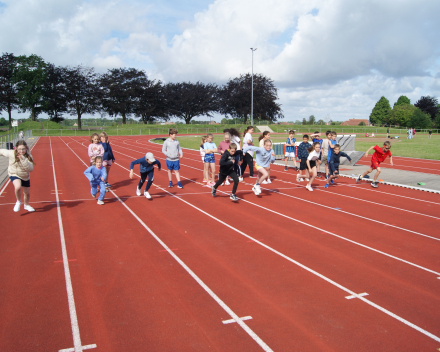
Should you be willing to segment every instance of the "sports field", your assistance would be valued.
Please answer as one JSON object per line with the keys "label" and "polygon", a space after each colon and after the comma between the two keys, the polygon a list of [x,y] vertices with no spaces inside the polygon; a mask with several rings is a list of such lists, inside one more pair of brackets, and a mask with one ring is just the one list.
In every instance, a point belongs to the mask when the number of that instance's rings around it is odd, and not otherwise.
{"label": "sports field", "polygon": [[[181,164],[183,189],[169,188],[162,146],[149,141],[155,136],[113,136],[111,142],[116,161],[108,178],[113,188],[106,195],[103,206],[98,206],[90,193],[89,182],[83,173],[90,162],[87,153],[88,137],[41,137],[31,150],[36,166],[31,175],[31,204],[37,212],[12,212],[16,200],[9,181],[0,188],[2,234],[0,238],[0,315],[0,351],[261,351],[437,351],[440,347],[440,195],[385,185],[373,190],[369,183],[355,184],[352,179],[339,178],[334,186],[324,189],[324,181],[316,179],[311,193],[295,180],[296,173],[277,165],[271,166],[273,183],[266,186],[258,197],[251,190],[254,181],[246,176],[237,189],[238,203],[228,199],[232,186],[219,187],[216,199],[202,181],[202,165],[199,152],[185,149]],[[162,163],[163,171],[156,169],[150,199],[135,195],[138,178],[128,178],[130,161],[143,157],[148,150]],[[440,161],[425,160],[426,168],[440,170]],[[405,159],[396,157],[395,164],[404,163]]]}

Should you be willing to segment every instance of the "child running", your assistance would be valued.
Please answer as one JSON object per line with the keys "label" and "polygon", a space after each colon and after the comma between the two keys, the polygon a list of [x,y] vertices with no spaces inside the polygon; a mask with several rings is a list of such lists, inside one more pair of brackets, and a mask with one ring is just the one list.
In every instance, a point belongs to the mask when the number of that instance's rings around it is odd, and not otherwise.
{"label": "child running", "polygon": [[[208,178],[207,186],[212,187],[215,183],[215,157],[214,153],[219,151],[217,150],[216,144],[211,140],[213,140],[213,136],[211,133],[207,134],[207,139],[205,143],[204,144],[205,153],[204,162],[204,169],[206,174]],[[209,169],[211,169],[211,181],[209,181]]]}
{"label": "child running", "polygon": [[311,136],[312,138],[312,142],[315,143],[317,142],[320,143],[321,147],[320,157],[319,158],[316,162],[317,170],[317,177],[322,177],[320,171],[321,160],[322,154],[322,149],[323,139],[320,138],[321,134],[319,131],[315,131]]}
{"label": "child running", "polygon": [[[238,177],[234,169],[235,159],[235,154],[237,151],[237,146],[235,143],[231,143],[228,150],[224,151],[221,157],[220,162],[220,166],[219,179],[212,188],[212,196],[215,197],[217,188],[228,178],[226,177],[231,177],[234,183],[231,196],[230,194],[230,200],[237,201],[238,199],[236,195],[236,191],[239,183]],[[241,155],[242,158],[242,152]]]}
{"label": "child running", "polygon": [[284,170],[288,172],[288,168],[287,166],[289,158],[293,161],[295,169],[298,170],[297,163],[296,164],[295,146],[296,138],[294,138],[295,132],[294,130],[289,130],[289,135],[286,142],[285,159],[285,166]]}
{"label": "child running", "polygon": [[147,199],[151,199],[151,195],[149,193],[150,188],[153,183],[154,177],[154,165],[158,165],[158,171],[162,170],[161,169],[161,163],[156,159],[154,157],[152,153],[148,152],[145,156],[139,159],[135,160],[130,163],[130,172],[129,176],[131,180],[133,177],[133,169],[134,165],[139,164],[140,166],[140,174],[141,178],[138,184],[136,191],[136,195],[139,196],[141,195],[141,189],[147,178],[148,178],[147,184],[144,193],[144,195]]}
{"label": "child running", "polygon": [[172,171],[173,169],[175,174],[178,182],[177,185],[178,188],[184,188],[180,181],[180,172],[179,174],[180,167],[179,156],[183,159],[183,153],[179,143],[176,138],[177,134],[177,130],[172,127],[169,131],[169,138],[165,140],[162,150],[166,157],[166,163],[168,171],[169,183],[169,188],[173,188],[172,175]]}
{"label": "child running", "polygon": [[263,148],[252,146],[248,146],[243,149],[244,154],[249,151],[256,152],[256,168],[258,172],[258,177],[257,175],[256,183],[252,189],[255,195],[261,194],[261,190],[260,183],[268,177],[268,171],[270,168],[270,163],[274,163],[275,159],[275,155],[272,146],[272,142],[268,139],[264,142],[264,146]]}
{"label": "child running", "polygon": [[110,188],[111,184],[108,183],[108,179],[110,170],[112,163],[116,161],[115,160],[109,141],[107,133],[103,130],[100,134],[100,138],[101,142],[100,143],[103,147],[104,148],[103,161],[103,165],[106,169],[107,175],[106,183],[105,181],[106,188]]}
{"label": "child running", "polygon": [[326,131],[326,139],[324,139],[321,145],[321,160],[325,167],[325,179],[328,179],[329,176],[328,161],[329,146],[331,138],[331,131]]}
{"label": "child running", "polygon": [[[249,150],[246,154],[245,152],[241,168],[241,175],[243,176],[247,165],[249,168],[249,176],[250,178],[254,178],[253,162],[253,152]],[[254,130],[253,126],[249,126],[245,129],[244,133],[243,142],[243,150],[245,149],[244,148],[249,146],[253,146],[253,141],[252,134]]]}
{"label": "child running", "polygon": [[10,180],[14,187],[15,195],[17,200],[13,209],[15,213],[20,210],[21,204],[21,193],[24,193],[24,209],[30,212],[34,212],[36,210],[29,205],[30,193],[30,173],[33,169],[35,164],[28,148],[27,143],[23,140],[16,141],[15,150],[0,149],[0,156],[9,157],[8,174]]}
{"label": "child running", "polygon": [[88,147],[88,154],[90,158],[90,165],[91,167],[94,163],[95,159],[98,155],[102,157],[104,155],[105,151],[103,147],[100,143],[100,137],[97,133],[93,133],[90,138],[91,143]]}
{"label": "child running", "polygon": [[325,188],[328,188],[330,183],[334,184],[333,180],[339,177],[339,171],[340,157],[346,157],[351,163],[352,159],[344,152],[340,151],[340,145],[336,144],[334,147],[332,155],[328,164],[329,171],[329,175]]}
{"label": "child running", "polygon": [[[206,136],[202,136],[201,138],[200,153],[203,164],[204,162],[205,151],[204,148],[204,143],[206,142],[207,138]],[[208,182],[208,176],[205,171],[205,169],[203,169],[203,182]]]}
{"label": "child running", "polygon": [[[260,148],[263,148],[266,140],[270,140],[270,132],[265,130],[259,138],[259,144]],[[268,169],[265,169],[268,171],[268,175],[266,179],[265,179],[260,183],[264,184],[268,184],[272,183],[270,179],[270,165]]]}
{"label": "child running", "polygon": [[105,167],[103,167],[103,163],[102,156],[96,156],[94,160],[94,164],[88,168],[84,171],[84,175],[89,179],[91,187],[91,193],[93,197],[96,197],[98,184],[100,188],[100,195],[97,202],[98,205],[104,205],[103,199],[104,199],[106,191],[105,182],[107,175]]}
{"label": "child running", "polygon": [[320,155],[321,144],[318,142],[314,142],[312,146],[311,147],[307,149],[310,154],[308,156],[306,161],[308,170],[310,177],[310,179],[307,185],[306,184],[306,189],[313,192],[313,188],[311,187],[312,183],[316,177],[317,175],[317,163],[319,159]]}
{"label": "child running", "polygon": [[372,187],[376,188],[378,187],[377,180],[378,177],[381,172],[381,170],[379,166],[381,162],[385,160],[388,155],[390,159],[390,163],[393,167],[392,155],[390,151],[391,145],[390,141],[384,141],[382,149],[376,145],[369,148],[365,155],[366,159],[370,150],[374,149],[374,154],[372,155],[370,168],[361,175],[360,174],[356,180],[357,183],[362,180],[363,177],[370,173],[376,168],[376,173],[375,173],[373,182],[371,184]]}
{"label": "child running", "polygon": [[[297,175],[297,182],[299,182],[303,181],[303,176],[305,180],[307,183],[309,180],[309,172],[307,166],[307,159],[309,155],[308,148],[312,147],[310,146],[312,145],[308,142],[309,140],[309,136],[307,135],[303,135],[303,142],[299,144],[298,148],[297,149],[298,157],[300,160],[300,170],[298,174]],[[304,171],[304,176],[303,174]]]}
{"label": "child running", "polygon": [[[225,129],[224,132],[224,140],[220,142],[218,148],[218,152],[221,154],[219,155],[223,155],[226,150],[228,150],[231,143],[231,136],[229,132],[229,129]],[[228,179],[228,177],[226,177],[226,178],[223,185],[230,185],[230,183]]]}
{"label": "child running", "polygon": [[[229,132],[231,136],[231,143],[235,143],[237,147],[237,151],[241,151],[242,150],[241,143],[240,134],[238,130],[234,128],[229,128]],[[241,167],[243,156],[241,152],[241,158],[236,152],[235,157],[234,169],[239,178],[240,183],[243,179],[241,171]]]}

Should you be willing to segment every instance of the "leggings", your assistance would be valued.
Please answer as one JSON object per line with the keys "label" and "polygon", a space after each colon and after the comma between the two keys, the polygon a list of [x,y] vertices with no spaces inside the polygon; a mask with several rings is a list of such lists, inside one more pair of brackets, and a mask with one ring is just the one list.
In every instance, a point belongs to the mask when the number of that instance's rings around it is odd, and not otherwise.
{"label": "leggings", "polygon": [[141,178],[138,185],[138,188],[141,189],[147,178],[148,176],[148,181],[145,190],[145,192],[148,192],[153,182],[154,176],[154,169],[144,173],[141,173]]}
{"label": "leggings", "polygon": [[233,188],[232,190],[232,194],[235,194],[238,186],[239,181],[238,178],[237,173],[236,175],[235,171],[230,171],[232,172],[226,175],[220,173],[219,176],[219,178],[214,187],[216,189],[223,183],[228,176],[232,178],[234,182]]}
{"label": "leggings", "polygon": [[243,175],[247,165],[249,166],[249,172],[250,176],[253,176],[254,172],[253,167],[253,156],[246,152],[243,158],[243,162],[241,166],[241,174]]}
{"label": "leggings", "polygon": [[242,176],[241,167],[239,164],[240,159],[240,155],[236,155],[235,157],[234,170],[235,172],[239,177]]}

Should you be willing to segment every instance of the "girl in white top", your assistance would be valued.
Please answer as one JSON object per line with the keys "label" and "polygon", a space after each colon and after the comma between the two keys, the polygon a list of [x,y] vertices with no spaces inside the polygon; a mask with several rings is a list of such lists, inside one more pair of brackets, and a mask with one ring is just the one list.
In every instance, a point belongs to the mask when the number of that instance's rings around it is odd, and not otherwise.
{"label": "girl in white top", "polygon": [[[265,130],[259,138],[259,145],[260,147],[264,147],[265,143],[266,140],[270,140],[270,132]],[[271,183],[270,176],[270,166],[266,169],[268,174],[266,179],[265,179],[260,183],[265,184],[269,184]]]}
{"label": "girl in white top", "polygon": [[308,169],[310,175],[310,179],[306,187],[309,191],[313,191],[311,185],[317,175],[317,167],[316,163],[318,162],[320,156],[320,152],[321,146],[319,142],[315,142],[311,147],[307,149],[310,153],[306,161]]}
{"label": "girl in white top", "polygon": [[[202,136],[201,138],[200,153],[203,164],[204,162],[205,151],[204,148],[204,143],[206,142],[207,138],[206,136]],[[203,182],[208,182],[208,176],[204,168],[203,170]]]}
{"label": "girl in white top", "polygon": [[[249,173],[251,178],[254,178],[253,165],[253,154],[254,152],[249,150],[248,152],[244,154],[242,166],[241,164],[241,173],[243,176],[245,169],[246,171],[246,166],[249,166]],[[243,149],[250,146],[253,146],[253,141],[252,134],[254,130],[253,126],[248,126],[245,131],[245,135],[243,138]]]}

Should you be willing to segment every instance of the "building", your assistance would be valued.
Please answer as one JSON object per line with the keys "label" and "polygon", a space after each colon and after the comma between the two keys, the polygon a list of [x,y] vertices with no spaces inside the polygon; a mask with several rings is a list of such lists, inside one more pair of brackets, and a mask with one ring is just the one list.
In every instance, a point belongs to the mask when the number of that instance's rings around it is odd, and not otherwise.
{"label": "building", "polygon": [[369,126],[370,124],[368,119],[350,119],[341,123],[341,126],[357,126],[362,122],[364,122],[366,126]]}

